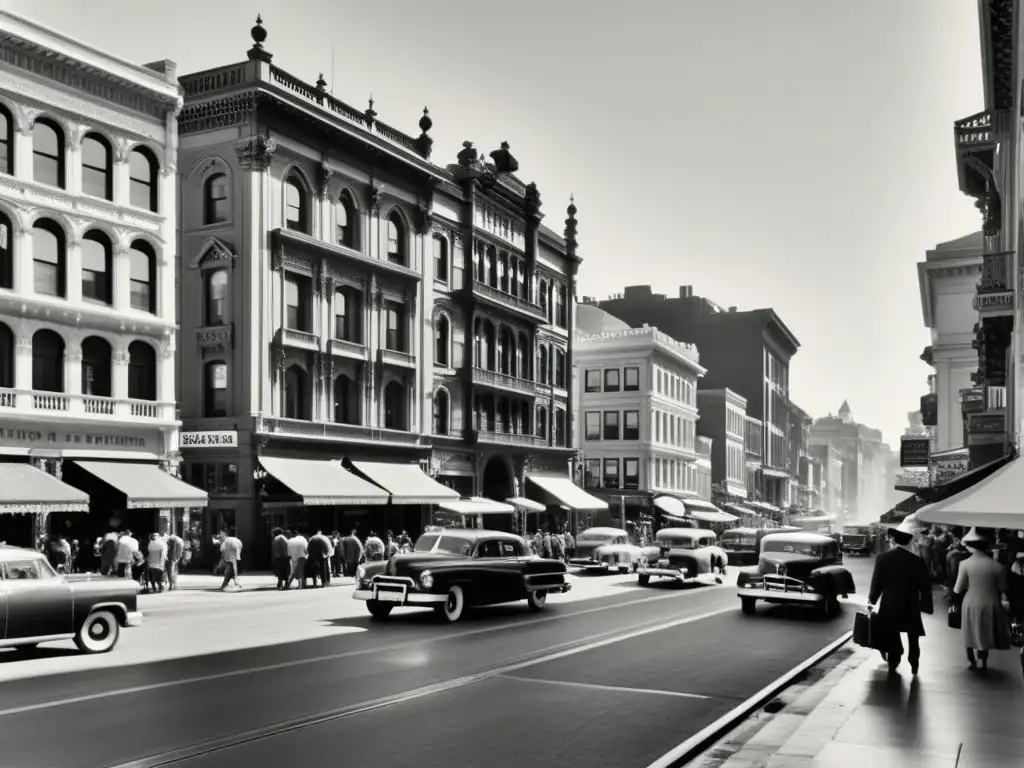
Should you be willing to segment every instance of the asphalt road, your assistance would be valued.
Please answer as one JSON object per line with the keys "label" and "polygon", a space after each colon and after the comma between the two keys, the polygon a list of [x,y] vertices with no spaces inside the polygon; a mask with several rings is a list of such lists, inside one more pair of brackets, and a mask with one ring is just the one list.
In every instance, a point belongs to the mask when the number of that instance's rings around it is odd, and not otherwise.
{"label": "asphalt road", "polygon": [[[0,768],[153,768],[165,765],[199,768],[302,764],[305,768],[351,765],[469,768],[645,766],[844,633],[852,626],[853,607],[832,622],[790,607],[762,607],[755,617],[742,616],[733,586],[637,588],[632,580],[615,595],[561,606],[553,596],[543,614],[530,614],[523,604],[480,609],[455,626],[440,625],[427,611],[402,611],[379,623],[360,615],[336,620],[365,631],[188,658],[12,680],[0,684]],[[869,561],[852,561],[855,581],[866,590]],[[189,643],[187,630],[175,641]]]}

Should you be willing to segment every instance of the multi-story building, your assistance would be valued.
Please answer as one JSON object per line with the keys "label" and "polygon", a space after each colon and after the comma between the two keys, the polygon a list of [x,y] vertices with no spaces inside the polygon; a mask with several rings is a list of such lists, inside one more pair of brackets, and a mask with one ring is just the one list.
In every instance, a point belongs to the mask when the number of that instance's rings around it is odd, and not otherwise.
{"label": "multi-story building", "polygon": [[[978,366],[978,353],[975,347],[975,327],[978,322],[978,311],[974,306],[979,279],[983,277],[982,268],[983,234],[979,232],[942,244],[927,252],[926,259],[917,265],[924,323],[931,333],[931,343],[921,357],[935,369],[935,389],[921,397],[921,412],[926,426],[935,428],[934,451],[943,452],[964,446],[964,416],[961,409],[963,394],[973,388],[973,378]],[[965,404],[972,402],[969,396]]]}
{"label": "multi-story building", "polygon": [[747,493],[747,498],[752,502],[760,499],[759,483],[761,470],[763,465],[763,421],[745,413],[744,420],[745,485]]}
{"label": "multi-story building", "polygon": [[519,496],[523,471],[552,473],[571,495],[568,408],[572,325],[568,310],[577,267],[574,205],[563,238],[541,225],[540,194],[514,176],[517,164],[504,146],[487,164],[467,142],[455,165],[438,165],[432,158],[431,118],[425,109],[415,137],[379,121],[372,102],[361,111],[330,95],[323,77],[310,84],[277,67],[265,45],[267,33],[258,19],[247,60],[181,78],[186,102],[179,121],[182,180],[182,264],[181,395],[187,437],[183,449],[188,470],[212,492],[207,533],[234,523],[243,542],[265,540],[272,525],[417,531],[428,521],[429,504],[466,495]]}
{"label": "multi-story building", "polygon": [[808,450],[810,438],[810,429],[813,419],[802,409],[791,402],[789,412],[788,439],[789,456],[788,465],[790,473],[788,505],[803,510],[812,510],[816,508],[812,502],[812,481]]}
{"label": "multi-story building", "polygon": [[727,309],[694,294],[691,286],[683,286],[675,299],[653,293],[650,286],[628,286],[623,294],[596,304],[636,328],[649,323],[682,342],[695,343],[709,372],[701,381],[701,386],[710,389],[730,388],[747,400],[747,414],[761,421],[763,428],[762,467],[757,479],[757,487],[762,501],[777,507],[785,505],[789,474],[787,445],[789,394],[789,362],[799,348],[798,340],[771,308],[740,312],[734,306]]}
{"label": "multi-story building", "polygon": [[843,460],[838,448],[830,442],[822,442],[818,443],[811,440],[808,450],[810,455],[820,468],[821,476],[821,496],[818,508],[822,510],[828,515],[842,517],[845,513],[843,498]]}
{"label": "multi-story building", "polygon": [[205,495],[177,480],[179,422],[175,410],[174,366],[175,344],[176,114],[182,104],[171,61],[133,65],[21,17],[0,11],[0,454],[0,496],[4,512],[33,512],[22,515],[0,514],[0,540],[30,546],[34,535],[50,527],[86,542],[112,527],[151,532],[171,527],[171,509],[205,505]]}
{"label": "multi-story building", "polygon": [[719,492],[720,498],[714,499],[723,503],[738,503],[747,499],[747,472],[745,450],[746,416],[746,400],[741,395],[726,388],[714,390],[698,388],[697,396],[699,416],[698,435],[712,439],[711,480]]}
{"label": "multi-story building", "polygon": [[[695,345],[681,343],[653,327],[607,329],[616,325],[593,307],[580,305],[580,330],[576,337],[574,363],[580,371],[580,446],[583,460],[584,488],[610,503],[614,519],[623,508],[627,521],[635,521],[652,510],[652,500],[659,495],[683,495],[687,490],[698,492],[696,464],[700,458],[697,448],[697,381],[705,372]],[[592,327],[600,332],[587,334]]]}
{"label": "multi-story building", "polygon": [[695,443],[697,459],[692,466],[692,470],[688,471],[687,485],[684,494],[710,502],[712,494],[712,466],[713,440],[710,436],[697,435]]}

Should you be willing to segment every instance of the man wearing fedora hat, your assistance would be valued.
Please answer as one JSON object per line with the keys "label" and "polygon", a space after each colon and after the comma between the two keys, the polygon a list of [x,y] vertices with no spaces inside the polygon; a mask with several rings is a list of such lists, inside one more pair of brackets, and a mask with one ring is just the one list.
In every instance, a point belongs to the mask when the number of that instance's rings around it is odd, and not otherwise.
{"label": "man wearing fedora hat", "polygon": [[890,674],[895,674],[901,661],[904,650],[900,635],[907,634],[908,658],[912,673],[917,675],[920,658],[920,637],[926,635],[920,613],[933,613],[933,605],[930,574],[924,562],[910,547],[915,531],[912,525],[901,523],[899,527],[889,528],[887,534],[893,545],[891,549],[877,557],[871,581],[868,599],[869,606],[879,603],[876,624],[879,641],[878,647],[888,661]]}

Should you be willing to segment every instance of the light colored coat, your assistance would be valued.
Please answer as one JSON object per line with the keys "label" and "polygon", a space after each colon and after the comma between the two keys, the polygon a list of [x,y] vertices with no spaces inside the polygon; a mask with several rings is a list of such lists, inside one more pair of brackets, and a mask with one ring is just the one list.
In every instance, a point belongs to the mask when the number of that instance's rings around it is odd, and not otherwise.
{"label": "light colored coat", "polygon": [[987,554],[972,550],[972,555],[960,564],[954,591],[957,595],[962,595],[962,646],[978,650],[1004,650],[1009,648],[1009,628],[1007,616],[1001,604],[1001,594],[1008,590],[1008,576],[1005,568]]}

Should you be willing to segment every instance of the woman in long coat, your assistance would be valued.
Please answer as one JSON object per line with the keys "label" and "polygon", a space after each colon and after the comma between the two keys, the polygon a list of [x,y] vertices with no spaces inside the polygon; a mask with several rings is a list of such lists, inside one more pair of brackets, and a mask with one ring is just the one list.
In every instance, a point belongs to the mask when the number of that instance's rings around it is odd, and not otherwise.
{"label": "woman in long coat", "polygon": [[955,594],[963,597],[961,608],[962,618],[961,635],[971,670],[977,669],[980,660],[982,670],[987,669],[989,650],[1006,650],[1010,648],[1008,619],[1002,605],[1001,595],[1009,590],[1007,570],[988,554],[989,543],[973,529],[962,541],[972,554],[960,564],[958,576],[954,589]]}

